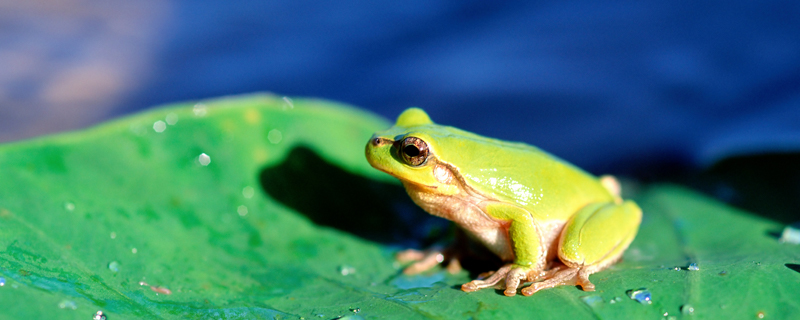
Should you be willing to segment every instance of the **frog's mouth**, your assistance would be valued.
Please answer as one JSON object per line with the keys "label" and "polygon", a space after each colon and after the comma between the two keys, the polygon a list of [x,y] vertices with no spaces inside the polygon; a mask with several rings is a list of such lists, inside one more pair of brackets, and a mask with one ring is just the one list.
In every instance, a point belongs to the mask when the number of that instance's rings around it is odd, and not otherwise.
{"label": "frog's mouth", "polygon": [[438,186],[434,184],[428,184],[410,179],[403,175],[404,160],[398,155],[397,148],[398,141],[386,137],[373,136],[367,144],[365,150],[366,158],[369,164],[374,168],[398,179],[404,184],[409,184],[419,188],[434,190],[438,189]]}

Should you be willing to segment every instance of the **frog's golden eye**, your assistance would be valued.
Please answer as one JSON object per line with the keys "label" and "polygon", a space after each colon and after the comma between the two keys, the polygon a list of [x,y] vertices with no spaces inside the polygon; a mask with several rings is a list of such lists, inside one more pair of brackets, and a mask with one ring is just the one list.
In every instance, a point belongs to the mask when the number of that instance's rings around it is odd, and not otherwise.
{"label": "frog's golden eye", "polygon": [[429,149],[427,143],[421,139],[414,137],[408,137],[403,139],[399,150],[402,158],[408,165],[415,166],[419,166],[423,164],[427,161],[429,154]]}

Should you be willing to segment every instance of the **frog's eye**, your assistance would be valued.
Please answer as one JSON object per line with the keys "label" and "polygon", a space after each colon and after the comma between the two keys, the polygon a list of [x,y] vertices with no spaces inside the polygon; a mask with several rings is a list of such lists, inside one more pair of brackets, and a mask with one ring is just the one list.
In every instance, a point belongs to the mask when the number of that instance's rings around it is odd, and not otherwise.
{"label": "frog's eye", "polygon": [[408,137],[402,140],[400,151],[401,156],[405,162],[409,165],[414,166],[418,166],[424,164],[428,158],[429,152],[428,146],[426,142],[418,138],[414,137]]}

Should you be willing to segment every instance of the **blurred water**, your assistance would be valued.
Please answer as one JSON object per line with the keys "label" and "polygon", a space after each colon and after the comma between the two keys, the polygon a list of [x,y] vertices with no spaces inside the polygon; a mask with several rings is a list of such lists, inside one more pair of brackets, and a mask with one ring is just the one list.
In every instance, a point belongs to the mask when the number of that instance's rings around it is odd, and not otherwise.
{"label": "blurred water", "polygon": [[650,167],[706,165],[731,154],[800,150],[800,21],[800,3],[789,1],[644,2],[636,1],[509,1],[498,4],[477,1],[331,2],[265,1],[207,2],[142,0],[136,2],[73,0],[0,1],[0,142],[82,127],[160,103],[256,91],[271,91],[281,95],[319,97],[353,103],[392,119],[408,106],[424,107],[434,120],[486,135],[531,143],[596,172],[629,172]]}

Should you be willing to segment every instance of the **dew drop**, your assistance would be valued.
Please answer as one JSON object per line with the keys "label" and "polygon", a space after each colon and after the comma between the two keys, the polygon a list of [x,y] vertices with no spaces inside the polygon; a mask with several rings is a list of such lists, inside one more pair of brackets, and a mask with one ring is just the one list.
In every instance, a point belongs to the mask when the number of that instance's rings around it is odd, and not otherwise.
{"label": "dew drop", "polygon": [[270,143],[275,144],[279,143],[282,139],[282,134],[279,130],[275,129],[272,130],[268,132],[268,139]]}
{"label": "dew drop", "polygon": [[341,275],[345,276],[353,274],[357,271],[356,270],[354,267],[346,265],[343,265],[338,268],[338,269]]}
{"label": "dew drop", "polygon": [[171,125],[175,125],[178,121],[179,118],[177,114],[173,113],[168,113],[170,114],[167,114],[165,119],[167,124]]}
{"label": "dew drop", "polygon": [[360,308],[352,308],[354,309],[350,309],[350,311],[356,314],[360,312],[361,311]]}
{"label": "dew drop", "polygon": [[694,307],[688,304],[684,304],[686,305],[682,305],[680,308],[681,313],[685,315],[693,315],[695,310]]}
{"label": "dew drop", "polygon": [[643,304],[651,304],[652,302],[651,298],[651,294],[649,290],[645,288],[638,288],[640,289],[626,291],[626,293],[630,298],[639,302]]}
{"label": "dew drop", "polygon": [[65,210],[70,211],[74,211],[75,207],[75,204],[71,202],[65,202],[64,205]]}
{"label": "dew drop", "polygon": [[93,320],[107,320],[107,316],[105,315],[103,311],[97,311],[94,315],[92,319]]}
{"label": "dew drop", "polygon": [[282,98],[285,103],[287,103],[283,106],[283,110],[289,109],[293,109],[294,107],[292,99],[286,96],[285,96]]}
{"label": "dew drop", "polygon": [[242,205],[240,205],[239,207],[238,205],[237,212],[238,214],[243,217],[247,215],[248,213],[248,209],[246,206]]}
{"label": "dew drop", "polygon": [[199,163],[203,166],[207,166],[209,165],[211,161],[210,156],[205,153],[201,153],[198,157],[198,159]]}
{"label": "dew drop", "polygon": [[700,270],[700,269],[696,263],[690,263],[688,267],[687,266],[687,270],[692,271],[696,271]]}
{"label": "dew drop", "polygon": [[63,301],[59,302],[58,307],[62,309],[69,309],[73,310],[77,309],[77,305],[74,301],[70,300],[61,300]]}
{"label": "dew drop", "polygon": [[719,273],[720,276],[725,276],[729,273],[725,270],[721,271]]}
{"label": "dew drop", "polygon": [[757,318],[760,319],[764,319],[766,315],[765,314],[763,311],[759,311],[756,315]]}
{"label": "dew drop", "polygon": [[1,287],[5,286],[6,282],[6,279],[2,277],[0,277],[0,287]]}
{"label": "dew drop", "polygon": [[110,270],[115,273],[119,271],[119,267],[120,265],[117,261],[113,261],[108,264],[109,271]]}
{"label": "dew drop", "polygon": [[585,296],[581,297],[581,300],[585,303],[591,307],[596,307],[602,304],[603,300],[602,297],[595,295],[588,295],[590,296]]}
{"label": "dew drop", "polygon": [[200,103],[196,104],[195,104],[193,108],[193,112],[196,117],[204,117],[207,113],[207,108],[204,104]]}
{"label": "dew drop", "polygon": [[166,127],[167,126],[165,122],[161,120],[157,120],[153,125],[153,130],[158,133],[165,131]]}
{"label": "dew drop", "polygon": [[248,186],[244,188],[243,187],[242,193],[244,197],[244,198],[249,199],[253,197],[255,192],[254,188]]}
{"label": "dew drop", "polygon": [[111,232],[110,234],[110,238],[113,239],[115,239],[117,236],[116,232]]}
{"label": "dew drop", "polygon": [[781,236],[779,240],[781,243],[800,244],[800,221],[787,225],[783,230]]}
{"label": "dew drop", "polygon": [[132,248],[131,251],[133,254],[137,254],[138,252],[137,248]]}

